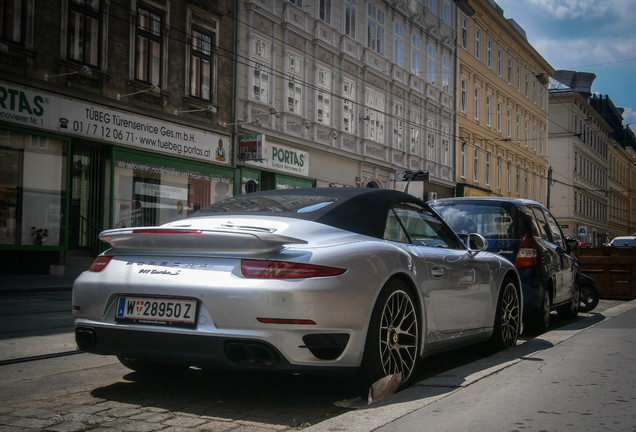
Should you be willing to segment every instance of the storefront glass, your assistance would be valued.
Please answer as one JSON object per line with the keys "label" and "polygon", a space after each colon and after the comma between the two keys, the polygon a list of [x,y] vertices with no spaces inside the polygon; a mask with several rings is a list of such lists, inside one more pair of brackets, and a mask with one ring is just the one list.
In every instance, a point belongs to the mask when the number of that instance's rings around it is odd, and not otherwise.
{"label": "storefront glass", "polygon": [[192,165],[193,169],[166,163],[165,166],[158,157],[155,163],[119,159],[115,161],[113,202],[114,206],[113,223],[115,228],[124,227],[153,226],[184,218],[205,206],[224,198],[232,196],[233,186],[231,171],[218,173],[205,168]]}
{"label": "storefront glass", "polygon": [[63,216],[66,203],[66,157],[67,141],[9,130],[0,129],[0,245],[31,246],[59,246],[64,244]]}

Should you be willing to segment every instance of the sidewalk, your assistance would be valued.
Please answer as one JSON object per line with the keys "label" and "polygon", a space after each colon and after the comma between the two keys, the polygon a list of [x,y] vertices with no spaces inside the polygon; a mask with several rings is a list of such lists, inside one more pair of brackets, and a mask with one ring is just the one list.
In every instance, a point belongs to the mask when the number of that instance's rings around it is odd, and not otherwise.
{"label": "sidewalk", "polygon": [[31,291],[58,291],[71,290],[77,275],[0,275],[0,293],[5,293]]}
{"label": "sidewalk", "polygon": [[[634,404],[633,389],[634,358],[636,346],[633,342],[636,328],[636,299],[619,305],[583,320],[549,332],[510,349],[422,381],[376,404],[362,407],[307,428],[302,432],[327,432],[336,431],[361,432],[400,432],[421,431],[425,425],[433,425],[436,431],[478,430],[503,431],[526,429],[545,430],[601,430],[634,431],[634,410],[627,407]],[[537,426],[522,424],[533,420]]]}

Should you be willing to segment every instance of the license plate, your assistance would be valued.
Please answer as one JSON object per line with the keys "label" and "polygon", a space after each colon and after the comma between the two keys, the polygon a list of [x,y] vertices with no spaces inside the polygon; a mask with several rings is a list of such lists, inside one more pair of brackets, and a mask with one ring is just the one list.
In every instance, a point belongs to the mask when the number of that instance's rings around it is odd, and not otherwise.
{"label": "license plate", "polygon": [[196,308],[197,304],[196,300],[182,299],[160,298],[132,297],[119,297],[116,315],[117,321],[126,321],[139,324],[145,324],[184,327],[194,327],[196,318]]}

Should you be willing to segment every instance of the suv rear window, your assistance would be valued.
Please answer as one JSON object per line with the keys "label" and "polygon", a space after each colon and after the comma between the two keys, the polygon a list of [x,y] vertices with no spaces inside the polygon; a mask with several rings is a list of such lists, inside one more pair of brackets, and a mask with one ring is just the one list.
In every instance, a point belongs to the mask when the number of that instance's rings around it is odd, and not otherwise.
{"label": "suv rear window", "polygon": [[504,203],[492,202],[492,203],[480,201],[475,203],[467,202],[432,203],[433,207],[455,232],[459,234],[479,233],[486,238],[497,239],[516,238],[520,238],[520,219],[514,206]]}

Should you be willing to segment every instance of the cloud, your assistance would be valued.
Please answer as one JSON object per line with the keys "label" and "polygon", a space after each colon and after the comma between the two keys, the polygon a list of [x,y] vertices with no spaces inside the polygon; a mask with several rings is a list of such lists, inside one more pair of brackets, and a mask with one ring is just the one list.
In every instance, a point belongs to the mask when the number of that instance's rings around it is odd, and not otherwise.
{"label": "cloud", "polygon": [[529,0],[529,2],[541,8],[558,20],[568,19],[569,20],[582,18],[586,20],[592,20],[606,15],[608,11],[613,7],[611,1],[603,0]]}

